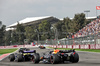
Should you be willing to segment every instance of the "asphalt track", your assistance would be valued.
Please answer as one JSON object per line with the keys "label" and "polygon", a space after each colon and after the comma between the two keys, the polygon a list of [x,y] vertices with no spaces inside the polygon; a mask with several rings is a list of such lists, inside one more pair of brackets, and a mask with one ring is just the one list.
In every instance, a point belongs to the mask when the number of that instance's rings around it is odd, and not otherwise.
{"label": "asphalt track", "polygon": [[[6,58],[0,62],[0,66],[100,66],[100,53],[86,52],[77,51],[79,55],[80,58],[78,63],[65,62],[63,65],[63,63],[59,64],[45,64],[41,62],[38,64],[34,64],[30,61],[26,62],[10,62],[8,58]],[[37,48],[33,48],[30,50],[34,49],[39,53],[42,55],[44,53],[50,51],[47,49],[41,49]]]}

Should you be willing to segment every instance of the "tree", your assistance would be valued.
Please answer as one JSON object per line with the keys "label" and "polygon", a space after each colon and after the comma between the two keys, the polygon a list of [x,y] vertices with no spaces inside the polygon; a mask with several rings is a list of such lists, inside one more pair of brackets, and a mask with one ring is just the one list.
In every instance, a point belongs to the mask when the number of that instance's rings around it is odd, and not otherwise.
{"label": "tree", "polygon": [[58,29],[60,30],[58,31],[62,31],[62,25],[63,25],[62,21],[59,21],[59,23],[58,21],[56,25],[55,23],[55,27]]}
{"label": "tree", "polygon": [[33,26],[28,26],[26,27],[25,28],[25,32],[26,40],[27,38],[30,42],[34,42],[32,41],[37,40],[37,32],[36,34],[35,30]]}
{"label": "tree", "polygon": [[19,21],[16,28],[16,36],[18,36],[17,40],[18,40],[19,43],[23,43],[25,38],[24,34],[25,30],[24,26],[21,24],[19,24]]}
{"label": "tree", "polygon": [[[41,40],[50,39],[50,30],[51,26],[50,22],[47,22],[47,20],[45,20],[43,21],[39,24],[38,30],[39,28],[39,32],[41,32],[41,36],[40,34],[41,38],[40,36]],[[48,33],[48,34],[45,33],[49,32]]]}
{"label": "tree", "polygon": [[[8,31],[6,31],[5,34],[5,45],[10,45],[11,43],[9,42],[13,39],[11,39],[11,35],[12,31],[10,30]],[[15,40],[16,40],[16,39],[15,38]]]}
{"label": "tree", "polygon": [[82,13],[80,14],[75,14],[73,21],[74,23],[75,21],[76,25],[74,28],[75,28],[75,31],[79,31],[78,30],[83,28],[86,20],[85,15],[86,14]]}
{"label": "tree", "polygon": [[2,26],[2,21],[0,21],[0,29]]}
{"label": "tree", "polygon": [[0,21],[0,44],[4,45],[5,41],[5,30],[6,26],[4,25],[2,25],[2,21]]}
{"label": "tree", "polygon": [[[81,14],[75,14],[74,18],[72,19],[71,19],[67,17],[63,19],[63,21],[56,23],[55,27],[56,27],[58,31],[59,29],[59,32],[60,36],[58,37],[63,38],[66,36],[71,34],[72,33],[76,32],[80,29],[82,29],[85,25],[89,23],[90,22],[86,20],[85,15],[84,13],[79,13]],[[63,32],[66,33],[64,36]],[[61,32],[62,32],[62,33],[61,34]]]}
{"label": "tree", "polygon": [[47,20],[42,21],[39,25],[39,31],[41,32],[44,31],[42,32],[46,31],[49,31],[51,26],[50,22],[47,22]]}

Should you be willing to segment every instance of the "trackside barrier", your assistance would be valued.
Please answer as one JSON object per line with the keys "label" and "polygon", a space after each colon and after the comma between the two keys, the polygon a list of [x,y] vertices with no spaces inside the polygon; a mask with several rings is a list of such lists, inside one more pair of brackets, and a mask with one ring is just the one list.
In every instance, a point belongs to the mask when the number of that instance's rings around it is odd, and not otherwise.
{"label": "trackside barrier", "polygon": [[73,48],[73,45],[67,45],[67,48]]}
{"label": "trackside barrier", "polygon": [[65,45],[63,45],[62,48],[67,48],[67,46]]}
{"label": "trackside barrier", "polygon": [[62,48],[62,45],[57,45],[57,48]]}
{"label": "trackside barrier", "polygon": [[80,49],[90,49],[90,45],[80,45]]}
{"label": "trackside barrier", "polygon": [[91,44],[90,47],[90,49],[96,49],[96,44]]}
{"label": "trackside barrier", "polygon": [[100,49],[100,44],[96,44],[96,49]]}
{"label": "trackside barrier", "polygon": [[79,49],[100,49],[100,44],[86,44],[82,45],[49,45],[49,47],[56,48],[66,48]]}
{"label": "trackside barrier", "polygon": [[73,49],[76,48],[74,49],[79,49],[80,47],[80,45],[73,45]]}

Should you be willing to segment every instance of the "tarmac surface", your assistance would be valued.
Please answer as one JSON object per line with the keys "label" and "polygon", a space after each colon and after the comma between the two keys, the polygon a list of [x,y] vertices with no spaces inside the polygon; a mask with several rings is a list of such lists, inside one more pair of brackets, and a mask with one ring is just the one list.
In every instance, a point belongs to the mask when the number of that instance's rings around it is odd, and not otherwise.
{"label": "tarmac surface", "polygon": [[[33,62],[31,61],[21,62],[17,62],[13,61],[15,62],[10,62],[8,58],[3,59],[5,60],[0,61],[0,66],[100,66],[100,53],[91,52],[87,52],[77,51],[77,52],[79,55],[79,62],[78,63],[74,63],[68,62],[57,64],[45,64],[42,62],[41,62],[38,64],[33,64]],[[50,50],[52,49],[42,49],[36,48],[31,48],[31,50],[34,50],[35,49],[37,52],[38,53],[42,54],[39,56],[42,56],[44,52],[45,53],[46,53]]]}

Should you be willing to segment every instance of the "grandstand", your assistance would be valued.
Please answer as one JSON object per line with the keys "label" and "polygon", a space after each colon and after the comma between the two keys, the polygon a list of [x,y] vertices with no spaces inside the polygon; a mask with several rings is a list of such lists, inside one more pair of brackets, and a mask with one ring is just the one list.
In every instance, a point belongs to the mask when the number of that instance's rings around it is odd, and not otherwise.
{"label": "grandstand", "polygon": [[[12,30],[16,29],[16,27],[18,23],[23,25],[24,26],[28,26],[32,25],[39,24],[44,20],[46,20],[52,24],[53,24],[61,20],[62,21],[64,19],[59,19],[55,17],[51,16],[43,16],[41,17],[29,17],[19,21],[15,22],[15,23],[8,26],[7,25],[6,31]],[[91,21],[96,19],[96,17],[86,17],[86,19],[91,20]],[[70,19],[72,19],[71,17]]]}
{"label": "grandstand", "polygon": [[77,37],[82,37],[90,35],[94,35],[100,33],[100,17],[96,18],[97,19],[93,18],[93,21],[92,21],[84,27],[77,32],[74,36]]}
{"label": "grandstand", "polygon": [[42,17],[32,17],[26,18],[15,23],[10,25],[6,28],[6,31],[12,30],[16,29],[16,27],[18,23],[23,25],[24,26],[29,26],[39,24],[43,21],[46,20],[52,24],[53,24],[59,21],[60,20],[52,16],[44,16]]}

